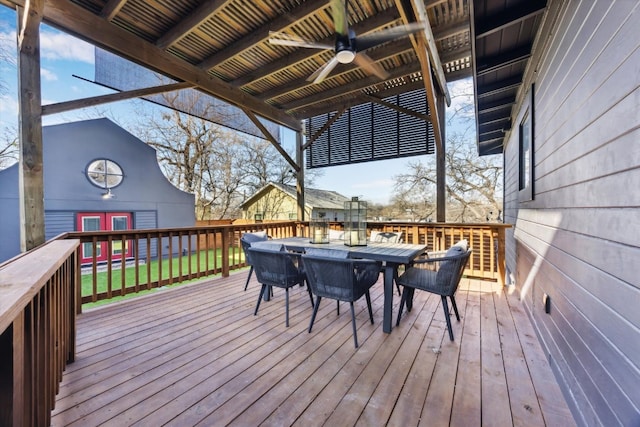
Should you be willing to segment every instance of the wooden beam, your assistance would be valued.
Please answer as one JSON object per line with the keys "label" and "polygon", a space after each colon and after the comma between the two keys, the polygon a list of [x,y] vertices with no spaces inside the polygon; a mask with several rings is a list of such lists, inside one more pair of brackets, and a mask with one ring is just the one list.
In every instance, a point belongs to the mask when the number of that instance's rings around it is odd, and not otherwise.
{"label": "wooden beam", "polygon": [[[407,84],[376,92],[376,96],[380,98],[384,98],[411,91],[421,89],[425,89],[421,79]],[[353,93],[350,99],[342,99],[337,103],[333,104],[334,110],[339,110],[343,108],[349,108],[353,106],[362,104],[363,100],[359,96],[362,92],[357,93]],[[296,116],[301,119],[305,119],[310,117],[314,117],[320,114],[326,113],[326,106],[321,106],[302,110],[296,112]],[[366,88],[371,89],[372,87]]]}
{"label": "wooden beam", "polygon": [[127,59],[160,72],[176,80],[190,82],[197,86],[203,91],[221,99],[233,105],[250,110],[259,115],[277,123],[288,127],[294,130],[299,130],[300,122],[293,117],[279,110],[256,99],[247,93],[238,89],[179,58],[165,52],[154,45],[145,41],[123,29],[110,24],[105,20],[78,6],[66,0],[46,0],[44,14],[46,21],[72,34],[83,35],[88,42],[104,48]]}
{"label": "wooden beam", "polygon": [[295,169],[296,173],[300,171],[300,166],[290,156],[282,147],[278,141],[262,123],[255,114],[249,110],[244,108],[240,107],[254,124],[258,127],[265,137],[279,152],[291,166]]}
{"label": "wooden beam", "polygon": [[303,145],[302,148],[304,151],[306,149],[334,123],[338,118],[342,116],[347,109],[346,107],[343,107],[322,126],[314,135],[310,137],[306,144]]}
{"label": "wooden beam", "polygon": [[518,5],[509,7],[502,12],[486,19],[478,23],[478,25],[475,29],[475,38],[478,39],[488,36],[496,32],[519,23],[544,12],[546,7],[547,0],[529,0]]}
{"label": "wooden beam", "polygon": [[127,0],[109,0],[104,6],[100,14],[100,16],[104,18],[108,21],[112,21],[113,19],[125,4],[126,4]]}
{"label": "wooden beam", "polygon": [[205,1],[189,15],[168,31],[161,37],[155,43],[158,48],[165,50],[169,47],[183,38],[192,30],[207,20],[231,0],[214,0],[212,1]]}
{"label": "wooden beam", "polygon": [[[379,78],[375,76],[370,76],[345,86],[339,86],[334,88],[319,92],[313,95],[282,105],[285,110],[295,110],[307,106],[322,102],[326,102],[332,98],[346,95],[350,93],[359,91],[380,82]],[[390,75],[389,80],[406,76],[406,75],[417,72],[421,70],[420,64],[416,63],[411,63],[389,71]]]}
{"label": "wooden beam", "polygon": [[[400,39],[387,44],[384,49],[375,50],[369,55],[373,61],[378,62],[393,56],[413,50],[409,39]],[[315,84],[307,80],[309,76],[305,76],[287,84],[286,86],[278,86],[257,96],[258,99],[267,100],[275,98],[301,89],[305,87],[314,86]],[[352,63],[340,67],[340,72],[336,73],[335,71],[326,78],[325,81],[337,78],[343,75],[351,72],[359,68],[356,64]],[[318,64],[319,68],[322,65]]]}
{"label": "wooden beam", "polygon": [[41,105],[40,54],[40,45],[39,28],[43,18],[44,0],[32,0],[27,3],[27,9],[18,8],[18,59],[19,127],[20,155],[19,165],[20,239],[21,251],[27,251],[45,243],[44,210],[44,184]]}
{"label": "wooden beam", "polygon": [[89,107],[106,103],[119,101],[139,97],[189,88],[194,87],[193,83],[183,82],[127,91],[70,101],[51,104],[42,106],[42,115],[54,114],[66,111]]}
{"label": "wooden beam", "polygon": [[[284,69],[293,65],[298,64],[325,52],[321,50],[302,48],[288,54],[284,55],[278,60],[264,66],[258,68],[252,72],[238,78],[230,82],[235,86],[240,87],[253,82],[259,79],[263,79],[278,73]],[[397,11],[393,7],[384,11],[356,24],[352,28],[358,34],[366,34],[397,21],[400,17]],[[319,43],[333,45],[335,42],[335,34],[319,41]]]}
{"label": "wooden beam", "polygon": [[250,32],[248,36],[241,39],[225,47],[200,63],[202,69],[208,70],[220,64],[254,46],[259,43],[266,41],[269,37],[269,31],[281,31],[293,25],[299,20],[301,20],[317,12],[317,10],[326,8],[329,4],[329,0],[308,0],[303,2],[297,7],[286,13],[280,15],[275,19]]}
{"label": "wooden beam", "polygon": [[365,94],[363,94],[359,97],[364,100],[362,101],[376,103],[378,104],[410,116],[412,116],[425,121],[432,122],[432,116],[425,114],[420,113],[415,111],[383,100],[377,97]]}
{"label": "wooden beam", "polygon": [[[435,118],[432,122],[434,133],[435,142],[437,149],[442,149],[443,145],[441,134],[439,119],[439,114],[435,99],[436,93],[433,83],[432,73],[432,69],[426,44],[426,39],[425,32],[423,32],[411,37],[422,71],[426,94],[430,115]],[[402,0],[396,0],[396,4],[404,20],[408,22],[407,10],[404,9]],[[425,15],[422,20],[430,30],[428,18]],[[411,2],[415,8],[415,1],[411,0]],[[416,16],[420,16],[416,11]]]}
{"label": "wooden beam", "polygon": [[411,0],[414,12],[418,20],[426,24],[424,31],[420,35],[419,40],[423,37],[426,39],[426,46],[430,61],[441,93],[444,95],[447,105],[450,105],[451,101],[443,69],[438,52],[434,37],[424,3],[420,0]]}

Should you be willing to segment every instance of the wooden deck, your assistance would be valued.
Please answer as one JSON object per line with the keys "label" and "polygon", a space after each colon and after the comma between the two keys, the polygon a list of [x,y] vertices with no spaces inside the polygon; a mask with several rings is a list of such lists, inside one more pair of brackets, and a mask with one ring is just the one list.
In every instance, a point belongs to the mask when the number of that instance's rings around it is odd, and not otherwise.
{"label": "wooden deck", "polygon": [[[376,324],[370,325],[364,300],[356,302],[359,348],[354,349],[348,304],[343,303],[338,317],[334,301],[323,301],[312,333],[306,333],[312,309],[307,292],[298,286],[290,292],[290,328],[284,325],[284,290],[276,289],[273,301],[262,303],[257,317],[253,315],[259,287],[254,279],[243,293],[246,270],[225,278],[159,291],[154,294],[88,311],[78,317],[77,360],[66,368],[53,414],[52,426],[154,426],[167,425],[180,426],[259,425],[400,426],[419,425],[442,426],[568,426],[575,425],[527,317],[515,297],[504,294],[496,283],[464,280],[457,297],[462,322],[453,321],[456,341],[450,343],[438,297],[417,291],[413,309],[389,335],[382,332],[382,280],[371,289]],[[394,322],[400,297],[394,297]]]}

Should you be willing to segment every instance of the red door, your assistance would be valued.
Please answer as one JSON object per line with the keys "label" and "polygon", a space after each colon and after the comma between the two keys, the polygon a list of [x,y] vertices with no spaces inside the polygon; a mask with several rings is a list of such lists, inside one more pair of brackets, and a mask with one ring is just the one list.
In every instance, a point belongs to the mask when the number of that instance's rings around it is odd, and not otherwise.
{"label": "red door", "polygon": [[[114,231],[131,229],[132,217],[131,213],[114,212],[112,213],[77,213],[77,227],[79,231]],[[120,258],[123,251],[125,252],[125,257],[132,257],[132,241],[127,241],[123,242],[114,240],[111,247],[112,259],[116,260]],[[81,254],[81,263],[93,262],[94,248],[93,243],[82,243]],[[98,262],[107,260],[108,257],[107,242],[98,242],[95,247],[95,258]]]}

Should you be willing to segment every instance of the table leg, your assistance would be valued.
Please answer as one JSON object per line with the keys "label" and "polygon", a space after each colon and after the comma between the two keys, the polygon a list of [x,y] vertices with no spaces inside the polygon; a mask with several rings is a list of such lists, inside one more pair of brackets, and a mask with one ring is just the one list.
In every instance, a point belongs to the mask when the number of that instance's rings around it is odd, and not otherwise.
{"label": "table leg", "polygon": [[387,263],[384,270],[384,302],[383,325],[383,332],[390,333],[392,328],[392,323],[393,291],[393,282],[394,272],[397,266]]}

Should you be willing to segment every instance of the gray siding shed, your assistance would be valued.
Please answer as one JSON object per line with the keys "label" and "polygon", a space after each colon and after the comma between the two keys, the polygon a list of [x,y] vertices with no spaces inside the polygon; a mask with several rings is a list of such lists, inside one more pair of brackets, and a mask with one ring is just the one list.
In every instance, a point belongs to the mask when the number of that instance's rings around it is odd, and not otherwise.
{"label": "gray siding shed", "polygon": [[[154,149],[108,119],[104,118],[43,127],[44,194],[45,200],[45,231],[47,240],[63,232],[76,230],[77,212],[127,212],[132,214],[134,228],[161,228],[195,226],[195,197],[176,188],[166,179],[159,167]],[[0,262],[20,253],[19,240],[18,164],[0,171]],[[104,190],[91,183],[86,176],[86,167],[95,159],[108,159],[114,161],[122,168],[124,175],[122,183],[113,189],[114,198],[108,199],[101,198]]]}

